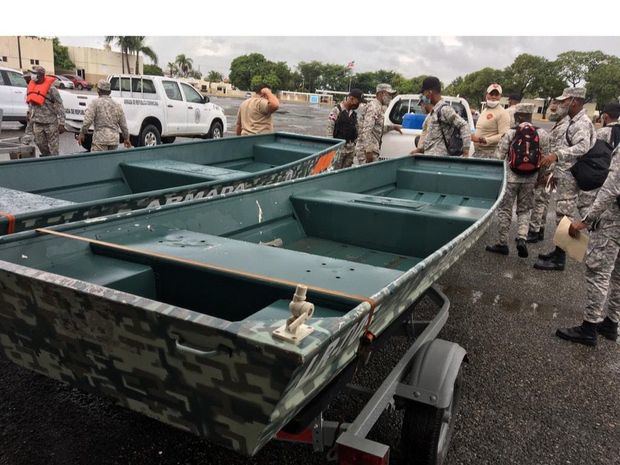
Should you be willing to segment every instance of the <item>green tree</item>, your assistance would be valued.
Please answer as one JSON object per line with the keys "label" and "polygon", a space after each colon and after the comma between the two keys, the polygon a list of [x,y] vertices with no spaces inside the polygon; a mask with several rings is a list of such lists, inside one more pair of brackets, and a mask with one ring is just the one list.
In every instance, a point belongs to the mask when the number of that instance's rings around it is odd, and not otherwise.
{"label": "green tree", "polygon": [[576,51],[567,51],[558,55],[556,61],[558,65],[560,76],[568,83],[575,87],[580,83],[587,80],[588,74],[602,64],[606,63],[611,57],[600,51],[592,51],[588,52]]}
{"label": "green tree", "polygon": [[266,58],[261,53],[252,53],[237,57],[231,62],[230,69],[229,78],[232,84],[238,88],[246,90],[252,88],[252,79],[256,76],[266,74],[265,66],[267,62]]}
{"label": "green tree", "polygon": [[375,93],[376,87],[379,82],[376,73],[372,72],[365,72],[361,73],[358,73],[353,76],[352,83],[352,87],[361,89],[364,93]]}
{"label": "green tree", "polygon": [[620,60],[615,59],[606,64],[601,65],[590,71],[588,77],[587,92],[587,96],[595,100],[599,109],[604,105],[612,101],[617,102],[620,95]]}
{"label": "green tree", "polygon": [[68,49],[66,46],[62,46],[58,38],[54,36],[53,41],[54,67],[58,69],[67,71],[75,69],[75,65],[71,60],[68,53]]}
{"label": "green tree", "polygon": [[145,75],[160,76],[164,76],[164,74],[163,70],[159,66],[152,64],[145,64],[143,67],[143,74]]}
{"label": "green tree", "polygon": [[212,82],[219,82],[223,81],[223,74],[217,71],[213,70],[209,72],[207,77],[207,81]]}
{"label": "green tree", "polygon": [[175,59],[175,64],[177,65],[178,69],[184,77],[188,77],[189,73],[193,68],[193,60],[184,54],[179,54]]}
{"label": "green tree", "polygon": [[259,85],[264,83],[270,87],[274,91],[275,91],[281,88],[281,83],[278,77],[274,72],[270,72],[269,74],[263,75],[258,74],[253,76],[250,83],[251,88],[254,88]]}
{"label": "green tree", "polygon": [[128,52],[132,52],[136,54],[136,59],[134,71],[137,75],[139,72],[139,58],[141,53],[151,59],[152,63],[156,65],[158,60],[157,56],[153,49],[145,43],[145,36],[128,36],[127,44],[128,48]]}
{"label": "green tree", "polygon": [[458,95],[464,98],[470,102],[473,107],[478,107],[478,103],[485,99],[485,92],[489,84],[496,82],[501,84],[504,88],[504,71],[488,67],[482,69],[453,80],[442,92],[447,95]]}
{"label": "green tree", "polygon": [[320,81],[323,68],[323,64],[317,60],[309,62],[302,62],[298,63],[297,68],[302,77],[302,90],[306,92],[315,92],[317,88],[319,88],[321,83]]}
{"label": "green tree", "polygon": [[165,66],[168,68],[170,77],[176,76],[179,70],[175,62],[170,62]]}
{"label": "green tree", "polygon": [[187,77],[189,77],[200,80],[202,78],[202,74],[200,71],[196,70],[191,70],[187,73]]}
{"label": "green tree", "polygon": [[105,36],[105,43],[109,45],[111,42],[115,41],[117,46],[121,49],[121,55],[122,71],[124,74],[126,69],[129,74],[131,72],[129,62],[129,51],[132,45],[132,36]]}
{"label": "green tree", "polygon": [[515,92],[524,96],[537,97],[551,68],[550,62],[543,57],[529,54],[522,54],[517,56],[511,65],[504,70],[504,93]]}

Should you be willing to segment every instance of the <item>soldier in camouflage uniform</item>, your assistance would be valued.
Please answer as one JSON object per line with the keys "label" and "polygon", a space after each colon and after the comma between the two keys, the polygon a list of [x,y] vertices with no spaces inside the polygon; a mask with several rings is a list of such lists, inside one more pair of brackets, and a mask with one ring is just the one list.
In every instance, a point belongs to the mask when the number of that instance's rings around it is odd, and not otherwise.
{"label": "soldier in camouflage uniform", "polygon": [[[448,150],[445,140],[449,138],[453,130],[459,130],[463,144],[463,157],[469,156],[469,150],[471,139],[471,132],[467,122],[457,114],[453,108],[442,99],[441,92],[441,84],[438,78],[430,76],[424,79],[421,91],[422,97],[421,102],[424,104],[432,103],[434,107],[429,116],[428,130],[424,140],[424,144],[422,148],[422,153],[429,155],[447,155]],[[441,116],[441,123],[438,118],[439,113]]]}
{"label": "soldier in camouflage uniform", "polygon": [[[580,326],[558,329],[555,334],[563,339],[588,345],[595,346],[597,342],[597,332],[607,338],[616,341],[618,337],[618,324],[620,320],[620,156],[617,149],[612,161],[610,172],[604,184],[599,190],[595,200],[587,212],[582,222],[573,222],[569,230],[570,236],[576,236],[579,231],[589,227],[592,231],[590,237],[585,263],[586,269],[587,296],[583,322]],[[604,306],[607,298],[607,315],[604,319]]]}
{"label": "soldier in camouflage uniform", "polygon": [[[528,234],[526,242],[531,243],[536,243],[544,240],[544,230],[547,219],[548,204],[551,196],[555,179],[550,178],[556,166],[552,165],[544,169],[539,170],[539,178],[536,186],[534,190],[534,198]],[[559,148],[559,140],[564,137],[569,123],[569,118],[567,115],[562,118],[557,112],[559,101],[553,99],[551,102],[547,111],[549,121],[556,122],[550,132],[550,149],[552,153]]]}
{"label": "soldier in camouflage uniform", "polygon": [[[596,141],[596,131],[584,108],[586,88],[566,88],[561,96],[555,99],[561,102],[557,112],[562,116],[565,112],[569,117],[567,129],[563,137],[559,139],[557,149],[542,159],[541,167],[546,168],[555,163],[554,176],[557,181],[556,226],[565,215],[572,220],[575,220],[580,190],[570,170],[577,159],[587,153],[594,145]],[[542,270],[564,271],[566,258],[565,252],[557,246],[551,253],[539,255],[539,260],[535,263],[534,268]]]}
{"label": "soldier in camouflage uniform", "polygon": [[381,144],[383,134],[391,130],[395,130],[402,134],[400,125],[384,125],[384,116],[386,109],[396,92],[389,84],[379,84],[376,88],[376,98],[369,102],[366,106],[363,119],[360,125],[360,131],[356,147],[356,154],[359,164],[370,163],[378,160]]}
{"label": "soldier in camouflage uniform", "polygon": [[86,110],[82,127],[80,131],[79,140],[80,144],[83,144],[89,128],[93,125],[94,127],[93,138],[91,148],[91,152],[113,150],[117,149],[119,142],[119,133],[122,133],[123,143],[126,148],[131,148],[128,129],[125,116],[122,107],[111,99],[111,89],[110,82],[104,80],[100,80],[97,85],[97,89],[99,98],[89,104]]}
{"label": "soldier in camouflage uniform", "polygon": [[[39,148],[41,156],[59,155],[59,134],[65,133],[65,112],[59,91],[52,85],[49,89],[42,105],[37,105],[33,103],[29,103],[28,122],[25,134],[25,140],[29,141],[33,138],[36,145]],[[33,67],[31,79],[38,83],[42,83],[45,79],[46,72],[44,68],[40,66]]]}
{"label": "soldier in camouflage uniform", "polygon": [[[327,137],[344,138],[346,142],[341,152],[341,158],[334,165],[334,169],[348,168],[352,166],[355,155],[356,144],[359,127],[356,111],[360,104],[364,102],[363,92],[359,89],[352,89],[346,99],[334,107],[330,113],[328,118]],[[350,132],[354,133],[355,138],[347,137],[346,130],[340,127],[336,127],[336,122],[339,122],[339,126],[348,124],[355,125],[355,128],[350,128]],[[341,115],[342,111],[346,111],[348,117],[346,121],[342,121],[342,117],[346,115]],[[346,139],[351,138],[351,140]]]}
{"label": "soldier in camouflage uniform", "polygon": [[[516,200],[516,210],[518,221],[517,248],[519,257],[526,258],[528,253],[525,241],[528,230],[528,225],[532,204],[534,187],[538,176],[537,172],[525,175],[515,173],[506,163],[506,176],[507,182],[505,194],[497,210],[499,240],[497,244],[485,247],[487,251],[505,255],[509,255],[508,236],[512,219],[513,206]],[[511,144],[518,130],[514,127],[504,134],[497,147],[494,159],[509,159]],[[531,123],[534,108],[533,104],[518,103],[515,109],[515,122],[517,126],[522,123]],[[543,129],[538,129],[539,145],[541,154],[548,154],[550,149],[549,136]]]}

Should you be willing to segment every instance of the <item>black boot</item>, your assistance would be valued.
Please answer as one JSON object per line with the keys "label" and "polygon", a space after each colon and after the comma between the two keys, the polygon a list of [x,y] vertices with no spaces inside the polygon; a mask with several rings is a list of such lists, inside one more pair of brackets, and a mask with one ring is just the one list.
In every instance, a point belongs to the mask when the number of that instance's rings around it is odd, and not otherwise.
{"label": "black boot", "polygon": [[539,254],[538,257],[539,259],[544,260],[549,260],[553,258],[556,255],[558,248],[557,246],[554,250],[548,253],[544,254]]}
{"label": "black boot", "polygon": [[497,244],[496,244],[492,246],[486,246],[486,251],[487,251],[504,255],[509,255],[509,249],[507,245]]}
{"label": "black boot", "polygon": [[551,271],[563,271],[565,267],[566,256],[565,251],[558,247],[557,246],[553,256],[547,260],[539,260],[535,263],[534,267],[535,269]]}
{"label": "black boot", "polygon": [[538,233],[538,241],[543,241],[544,239],[544,232],[545,228],[543,227],[541,227]]}
{"label": "black boot", "polygon": [[562,339],[590,346],[596,346],[597,343],[596,324],[591,322],[583,321],[581,325],[569,328],[563,328],[556,330],[556,336]]}
{"label": "black boot", "polygon": [[528,251],[525,240],[526,239],[520,238],[518,239],[517,240],[517,246],[518,256],[522,258],[527,258],[528,256]]}
{"label": "black boot", "polygon": [[537,232],[530,229],[527,234],[526,241],[528,243],[535,243],[539,242],[540,238],[540,231]]}
{"label": "black boot", "polygon": [[618,323],[613,322],[608,316],[601,322],[596,325],[596,331],[601,335],[610,340],[615,341],[618,339]]}

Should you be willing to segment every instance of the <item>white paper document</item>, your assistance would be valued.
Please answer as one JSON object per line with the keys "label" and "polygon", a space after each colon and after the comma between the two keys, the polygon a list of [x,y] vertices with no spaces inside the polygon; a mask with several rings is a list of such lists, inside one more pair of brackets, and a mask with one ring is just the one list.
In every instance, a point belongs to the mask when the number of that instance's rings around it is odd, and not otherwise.
{"label": "white paper document", "polygon": [[556,230],[553,241],[555,245],[561,248],[572,258],[577,261],[582,262],[586,252],[589,238],[587,234],[582,230],[577,238],[572,238],[568,232],[571,222],[568,217],[564,216],[560,222]]}

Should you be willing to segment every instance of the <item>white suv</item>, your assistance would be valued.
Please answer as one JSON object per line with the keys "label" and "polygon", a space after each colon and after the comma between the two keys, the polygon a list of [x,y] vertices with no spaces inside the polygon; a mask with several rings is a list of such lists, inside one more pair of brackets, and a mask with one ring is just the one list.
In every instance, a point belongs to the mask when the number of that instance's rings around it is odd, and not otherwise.
{"label": "white suv", "polygon": [[26,126],[27,121],[27,112],[28,108],[26,102],[27,84],[21,72],[10,68],[0,67],[0,108],[3,112],[3,121],[17,121]]}

